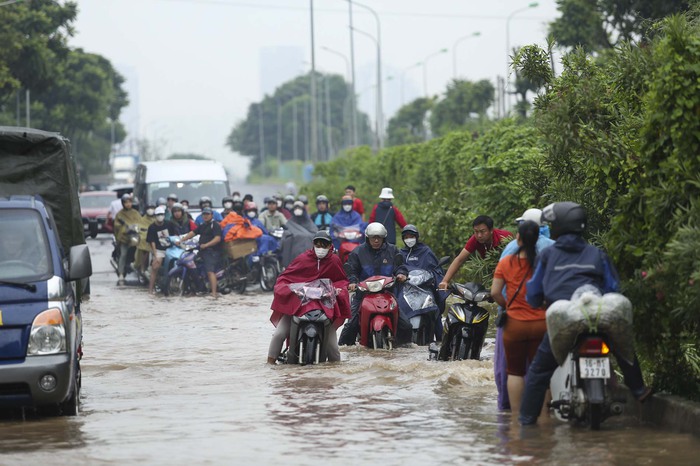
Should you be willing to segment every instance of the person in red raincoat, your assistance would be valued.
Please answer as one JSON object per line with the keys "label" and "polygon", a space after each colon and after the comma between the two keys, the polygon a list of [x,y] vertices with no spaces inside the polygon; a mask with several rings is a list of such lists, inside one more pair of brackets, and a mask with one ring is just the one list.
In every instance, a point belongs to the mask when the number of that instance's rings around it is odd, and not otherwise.
{"label": "person in red raincoat", "polygon": [[[273,312],[269,320],[277,327],[269,346],[267,362],[274,365],[288,335],[291,324],[291,318],[301,310],[301,299],[290,289],[289,284],[296,283],[308,282],[318,279],[329,279],[333,284],[337,293],[336,301],[333,309],[326,309],[326,313],[333,322],[333,329],[336,330],[351,316],[349,298],[347,287],[349,283],[340,259],[334,252],[330,236],[324,231],[320,231],[313,237],[313,247],[295,258],[278,278],[274,288],[274,296],[271,308]],[[336,332],[332,330],[328,345],[328,361],[340,361],[340,351],[338,346]]]}

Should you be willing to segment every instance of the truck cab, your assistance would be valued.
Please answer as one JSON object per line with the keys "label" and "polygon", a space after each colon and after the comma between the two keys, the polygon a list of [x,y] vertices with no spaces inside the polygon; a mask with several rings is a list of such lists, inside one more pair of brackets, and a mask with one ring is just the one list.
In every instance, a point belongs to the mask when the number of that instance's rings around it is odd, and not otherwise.
{"label": "truck cab", "polygon": [[80,366],[82,334],[81,299],[84,281],[91,275],[91,259],[82,231],[74,168],[67,141],[59,135],[35,130],[0,127],[0,408],[56,408],[63,414],[74,415],[78,412],[81,379]]}

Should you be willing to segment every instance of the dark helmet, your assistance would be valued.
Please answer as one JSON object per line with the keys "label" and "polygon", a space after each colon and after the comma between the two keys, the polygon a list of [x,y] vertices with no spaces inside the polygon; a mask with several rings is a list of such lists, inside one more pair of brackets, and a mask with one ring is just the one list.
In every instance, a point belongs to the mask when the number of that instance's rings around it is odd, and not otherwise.
{"label": "dark helmet", "polygon": [[290,202],[294,202],[295,200],[294,196],[292,195],[287,195],[285,196],[284,197],[284,201],[285,203]]}
{"label": "dark helmet", "polygon": [[586,214],[582,206],[573,202],[566,201],[551,204],[543,209],[542,220],[550,223],[551,235],[555,239],[561,235],[569,233],[581,234],[584,230],[586,226]]}
{"label": "dark helmet", "polygon": [[234,198],[230,196],[224,196],[222,200],[222,207],[225,207],[225,203],[230,202],[232,205],[234,202]]}
{"label": "dark helmet", "polygon": [[149,200],[146,205],[146,209],[151,208],[155,209],[156,208],[156,204],[151,200]]}
{"label": "dark helmet", "polygon": [[304,205],[308,205],[308,197],[305,195],[299,195],[298,198],[298,200],[302,202]]}
{"label": "dark helmet", "polygon": [[163,197],[159,197],[156,202],[157,206],[164,205],[168,204],[167,203],[166,199]]}
{"label": "dark helmet", "polygon": [[321,202],[329,203],[329,202],[328,198],[324,195],[318,195],[316,199],[316,204],[323,203]]}
{"label": "dark helmet", "polygon": [[416,238],[417,241],[419,237],[419,232],[416,226],[412,224],[408,224],[402,229],[401,233],[401,237],[404,238],[405,234],[408,233],[412,233]]}
{"label": "dark helmet", "polygon": [[202,196],[199,200],[199,205],[201,209],[203,206],[203,204],[208,203],[211,208],[212,202],[212,201],[210,197],[208,196]]}
{"label": "dark helmet", "polygon": [[330,237],[329,233],[324,230],[320,230],[314,235],[313,240],[314,242],[318,240],[324,241],[330,243],[332,243],[331,237]]}
{"label": "dark helmet", "polygon": [[178,194],[172,193],[168,195],[167,200],[173,200],[177,202],[179,199],[177,195]]}
{"label": "dark helmet", "polygon": [[132,196],[130,194],[126,193],[121,195],[121,203],[123,207],[124,205],[127,200],[133,202]]}

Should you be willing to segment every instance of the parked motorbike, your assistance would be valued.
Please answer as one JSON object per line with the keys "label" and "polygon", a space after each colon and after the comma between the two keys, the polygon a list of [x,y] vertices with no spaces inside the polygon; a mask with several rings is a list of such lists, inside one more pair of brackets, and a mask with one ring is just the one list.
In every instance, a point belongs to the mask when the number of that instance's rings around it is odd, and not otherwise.
{"label": "parked motorbike", "polygon": [[441,360],[459,360],[472,359],[479,360],[486,333],[488,326],[489,312],[478,304],[491,300],[490,291],[478,283],[471,282],[462,284],[455,283],[451,285],[450,292],[458,296],[458,300],[450,304],[447,309],[447,316],[444,320],[443,327],[443,340],[439,350],[433,346],[430,350],[432,358],[436,357]]}
{"label": "parked motorbike", "polygon": [[330,333],[335,331],[326,313],[327,310],[333,311],[336,299],[336,291],[330,279],[318,279],[310,282],[289,284],[290,289],[301,299],[301,304],[299,309],[292,319],[288,341],[288,346],[278,359],[281,362],[289,364],[316,364],[327,361],[327,344]]}
{"label": "parked motorbike", "polygon": [[561,420],[567,420],[584,423],[594,430],[598,430],[602,421],[613,415],[621,415],[624,409],[624,397],[614,397],[613,392],[613,384],[615,375],[611,372],[610,359],[610,349],[606,342],[605,336],[601,334],[588,333],[579,335],[575,344],[562,365],[555,371],[550,383],[552,398],[550,405],[554,410],[555,416]]}
{"label": "parked motorbike", "polygon": [[350,253],[364,241],[364,235],[361,229],[361,225],[352,225],[350,226],[342,227],[337,231],[336,235],[340,240],[340,245],[338,253],[342,263],[346,262]]}
{"label": "parked motorbike", "polygon": [[249,283],[259,283],[262,291],[272,291],[276,282],[278,276],[280,272],[280,264],[275,251],[269,251],[263,254],[254,254],[250,256],[250,270],[248,274]]}

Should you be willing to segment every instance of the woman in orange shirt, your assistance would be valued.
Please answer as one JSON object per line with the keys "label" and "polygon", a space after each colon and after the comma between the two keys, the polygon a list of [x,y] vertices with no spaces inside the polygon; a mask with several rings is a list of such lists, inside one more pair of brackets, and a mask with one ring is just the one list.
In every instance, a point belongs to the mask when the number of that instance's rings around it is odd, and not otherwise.
{"label": "woman in orange shirt", "polygon": [[[507,318],[503,331],[503,338],[507,368],[507,388],[513,414],[519,412],[525,384],[524,379],[528,362],[533,360],[546,330],[545,312],[543,308],[532,308],[526,301],[526,282],[531,278],[534,268],[536,253],[536,245],[539,235],[539,226],[534,221],[527,221],[520,224],[516,238],[518,249],[516,253],[500,261],[495,270],[491,293],[494,300],[507,311]],[[506,297],[502,293],[504,285],[506,289]]]}

